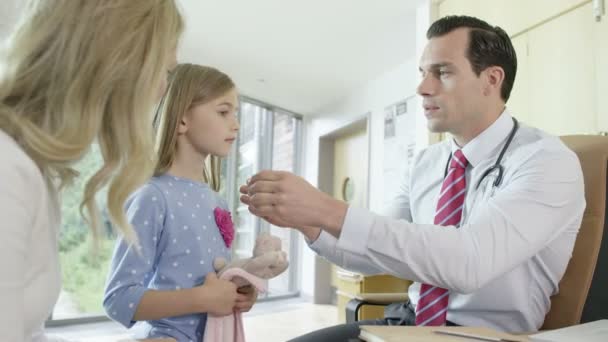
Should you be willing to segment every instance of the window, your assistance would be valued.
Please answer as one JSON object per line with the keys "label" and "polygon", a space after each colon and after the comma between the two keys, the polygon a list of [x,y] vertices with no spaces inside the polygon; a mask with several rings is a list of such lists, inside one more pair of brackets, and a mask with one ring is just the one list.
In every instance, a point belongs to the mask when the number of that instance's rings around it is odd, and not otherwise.
{"label": "window", "polygon": [[290,267],[285,273],[269,281],[268,285],[269,289],[267,296],[272,297],[290,295],[297,291],[296,279],[297,271],[297,233],[290,229],[275,227],[251,214],[246,206],[239,202],[239,187],[246,183],[247,179],[263,169],[283,170],[297,173],[299,167],[298,162],[301,118],[293,114],[247,98],[242,98],[240,116],[241,130],[235,153],[236,159],[232,164],[234,170],[233,196],[230,202],[234,210],[236,230],[236,241],[234,249],[234,258],[244,258],[250,256],[257,236],[262,232],[269,232],[282,240],[282,248],[290,258]]}
{"label": "window", "polygon": [[[289,254],[290,266],[287,272],[269,282],[269,292],[264,296],[275,297],[296,294],[297,254],[297,236],[294,231],[272,226],[249,213],[248,208],[239,202],[239,188],[251,176],[263,169],[273,169],[297,172],[298,168],[301,118],[296,115],[272,107],[247,98],[243,98],[239,115],[241,127],[237,141],[229,157],[222,160],[221,188],[220,193],[230,203],[235,223],[236,234],[233,246],[234,258],[250,257],[256,238],[260,232],[270,232],[282,240],[284,250]],[[79,208],[85,183],[102,165],[102,158],[98,146],[93,146],[91,150],[75,167],[81,173],[74,185],[64,190],[62,197],[62,227],[59,244],[63,281],[63,287],[58,301],[50,318],[49,325],[57,325],[106,319],[102,305],[103,293],[108,269],[115,242],[108,219],[104,213],[103,232],[101,236],[100,248],[96,257],[92,253],[89,230],[80,215]],[[98,196],[100,200],[106,198],[105,188]],[[100,201],[100,208],[104,208]]]}
{"label": "window", "polygon": [[[103,315],[102,300],[107,271],[113,248],[115,239],[112,234],[110,225],[102,205],[103,224],[100,239],[99,249],[95,256],[92,252],[91,235],[87,226],[80,215],[79,208],[86,180],[90,178],[102,165],[102,158],[97,145],[93,145],[91,149],[83,159],[77,163],[76,168],[80,173],[74,184],[62,192],[62,224],[59,242],[59,250],[62,273],[62,289],[57,303],[54,308],[51,319],[56,320],[61,320]],[[105,188],[98,195],[99,199],[107,197]]]}
{"label": "window", "polygon": [[[278,111],[274,113],[272,143],[273,148],[272,153],[272,169],[293,172],[298,172],[297,158],[298,152],[298,137],[296,133],[299,124],[299,120],[287,113]],[[296,232],[291,229],[282,228],[270,225],[269,228],[270,233],[278,237],[282,240],[282,247],[290,259],[290,267],[289,271],[269,281],[269,294],[286,294],[296,289],[296,273],[294,273],[297,259],[297,239]]]}
{"label": "window", "polygon": [[255,136],[256,120],[256,113],[259,108],[252,104],[245,102],[241,104],[240,117],[240,125],[239,138],[242,144],[246,145],[251,142],[252,142]]}

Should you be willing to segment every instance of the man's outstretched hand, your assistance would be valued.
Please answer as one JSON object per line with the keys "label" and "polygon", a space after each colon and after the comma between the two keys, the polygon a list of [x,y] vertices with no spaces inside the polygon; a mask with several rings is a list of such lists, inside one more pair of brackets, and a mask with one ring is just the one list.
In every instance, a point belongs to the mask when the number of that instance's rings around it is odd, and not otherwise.
{"label": "man's outstretched hand", "polygon": [[282,227],[291,227],[301,230],[310,238],[304,231],[311,232],[312,227],[321,227],[338,237],[347,209],[346,203],[334,199],[330,196],[318,190],[304,179],[289,172],[279,171],[262,171],[251,178],[246,185],[241,186],[241,201],[248,206],[251,213],[264,219],[274,225]]}

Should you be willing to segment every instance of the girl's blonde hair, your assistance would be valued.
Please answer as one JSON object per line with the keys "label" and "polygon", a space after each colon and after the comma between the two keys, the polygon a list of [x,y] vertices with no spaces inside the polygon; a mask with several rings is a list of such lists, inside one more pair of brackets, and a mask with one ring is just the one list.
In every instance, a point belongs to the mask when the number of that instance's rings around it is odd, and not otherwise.
{"label": "girl's blonde hair", "polygon": [[183,29],[183,21],[174,0],[34,0],[29,3],[23,16],[9,40],[6,51],[0,60],[0,128],[12,137],[36,163],[50,186],[62,187],[70,184],[78,174],[72,165],[89,150],[90,145],[97,140],[105,163],[87,182],[80,210],[91,225],[96,238],[99,225],[99,210],[95,200],[96,193],[109,182],[107,201],[108,211],[112,222],[129,241],[136,241],[134,231],[125,218],[123,207],[126,198],[151,175],[154,163],[153,152],[152,112],[163,80],[167,75],[166,67]]}
{"label": "girl's blonde hair", "polygon": [[[157,163],[155,169],[155,175],[166,173],[173,163],[177,149],[178,125],[188,110],[198,105],[205,104],[218,98],[236,87],[234,82],[225,74],[215,68],[191,64],[179,64],[174,71],[167,92],[158,108],[157,119],[158,123],[157,136]],[[221,159],[216,156],[209,156],[205,163],[202,179],[215,191],[220,191],[220,173]]]}

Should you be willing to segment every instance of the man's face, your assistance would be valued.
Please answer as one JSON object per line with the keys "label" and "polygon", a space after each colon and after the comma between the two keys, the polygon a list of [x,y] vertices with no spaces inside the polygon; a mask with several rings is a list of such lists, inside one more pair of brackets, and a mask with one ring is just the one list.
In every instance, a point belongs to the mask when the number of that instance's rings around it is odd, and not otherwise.
{"label": "man's face", "polygon": [[469,28],[459,28],[447,34],[429,40],[421,57],[420,64],[421,81],[416,92],[423,97],[423,106],[429,130],[433,132],[448,132],[454,135],[464,134],[472,127],[483,112],[484,91],[485,83],[482,77],[478,77],[474,72],[469,61],[466,56],[469,38]]}

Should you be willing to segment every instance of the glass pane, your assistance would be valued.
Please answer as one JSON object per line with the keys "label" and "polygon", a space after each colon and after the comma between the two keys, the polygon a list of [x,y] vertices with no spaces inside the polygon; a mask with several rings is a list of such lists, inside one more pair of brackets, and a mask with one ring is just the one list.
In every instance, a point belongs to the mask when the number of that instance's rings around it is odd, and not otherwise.
{"label": "glass pane", "polygon": [[[93,145],[91,150],[75,167],[81,173],[73,185],[62,192],[62,228],[60,233],[59,248],[63,284],[59,299],[53,311],[53,319],[64,319],[103,315],[102,300],[107,271],[114,243],[114,239],[107,216],[102,209],[103,225],[99,250],[97,255],[93,254],[89,227],[83,220],[79,212],[79,208],[85,183],[99,168],[102,164],[102,158],[97,145]],[[97,197],[105,199],[107,189],[103,189]],[[100,203],[100,208],[106,207]]]}
{"label": "glass pane", "polygon": [[221,160],[220,173],[220,186],[219,193],[222,198],[226,199],[227,197],[227,183],[228,165],[230,164],[228,160],[231,156],[226,157],[228,158],[222,158]]}
{"label": "glass pane", "polygon": [[237,231],[234,245],[233,246],[233,252],[237,258],[244,258],[251,257],[254,241],[254,225],[254,217],[245,206],[240,206],[237,210],[237,214],[238,220],[236,221]]}
{"label": "glass pane", "polygon": [[241,106],[242,106],[240,113],[240,125],[239,136],[240,144],[245,145],[254,140],[255,135],[256,119],[257,115],[256,114],[258,106],[246,102],[242,102]]}
{"label": "glass pane", "polygon": [[[295,129],[296,119],[290,115],[279,112],[274,112],[273,143],[272,169],[293,172],[295,171]],[[269,281],[269,295],[276,295],[286,294],[290,289],[290,273],[295,271],[295,258],[291,258],[292,262],[288,271]],[[282,241],[282,248],[287,254],[289,258],[297,251],[291,251],[291,243],[294,232],[290,229],[281,228],[270,225],[270,234],[279,237]]]}
{"label": "glass pane", "polygon": [[235,243],[233,246],[233,254],[235,258],[245,258],[251,256],[255,239],[255,217],[249,213],[248,208],[238,200],[240,196],[239,189],[240,185],[245,184],[247,180],[257,172],[258,151],[257,140],[258,139],[256,129],[259,118],[259,107],[246,102],[242,102],[239,115],[241,128],[240,128],[237,148],[236,183],[234,188],[236,193],[236,209],[234,214],[235,218]]}
{"label": "glass pane", "polygon": [[[287,294],[294,290],[291,280],[296,271],[297,259],[297,250],[291,250],[298,235],[290,230],[270,226],[264,222],[260,224],[260,219],[250,214],[246,206],[239,202],[239,186],[245,183],[247,179],[262,169],[269,169],[282,170],[294,172],[296,165],[296,130],[299,120],[287,113],[273,110],[249,102],[245,99],[241,101],[239,142],[236,148],[236,160],[230,181],[236,192],[233,201],[235,221],[236,234],[233,252],[235,258],[242,258],[251,256],[254,243],[257,237],[257,228],[264,230],[269,229],[270,233],[280,238],[282,242],[282,249],[289,255],[291,266],[287,272],[269,281],[269,290],[265,296],[278,296]],[[269,122],[273,122],[273,127],[268,126]]]}

